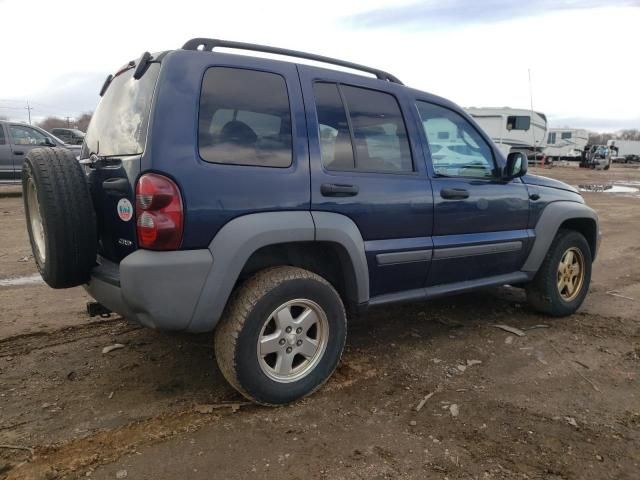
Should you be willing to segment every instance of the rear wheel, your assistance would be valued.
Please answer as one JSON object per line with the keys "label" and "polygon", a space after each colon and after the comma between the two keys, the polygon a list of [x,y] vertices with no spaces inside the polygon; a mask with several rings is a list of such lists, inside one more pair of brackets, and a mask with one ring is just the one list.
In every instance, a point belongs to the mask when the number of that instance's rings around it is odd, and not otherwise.
{"label": "rear wheel", "polygon": [[88,280],[90,271],[96,260],[97,239],[95,215],[91,198],[83,170],[71,151],[60,148],[36,148],[29,152],[24,163],[22,174],[23,197],[29,237],[34,258],[38,269],[46,283],[53,288],[66,288],[80,285]]}
{"label": "rear wheel", "polygon": [[279,405],[288,403],[303,397],[315,391],[328,379],[336,367],[343,351],[346,337],[346,315],[340,296],[328,282],[314,273],[295,267],[275,267],[258,273],[243,284],[233,295],[222,319],[215,332],[215,352],[220,369],[230,384],[246,397],[258,403],[268,405]]}
{"label": "rear wheel", "polygon": [[534,279],[527,287],[527,299],[531,306],[540,312],[555,316],[566,316],[574,313],[581,305],[588,291],[591,277],[591,265],[592,261],[590,248],[584,236],[579,232],[568,230],[560,230],[549,249],[547,255]]}

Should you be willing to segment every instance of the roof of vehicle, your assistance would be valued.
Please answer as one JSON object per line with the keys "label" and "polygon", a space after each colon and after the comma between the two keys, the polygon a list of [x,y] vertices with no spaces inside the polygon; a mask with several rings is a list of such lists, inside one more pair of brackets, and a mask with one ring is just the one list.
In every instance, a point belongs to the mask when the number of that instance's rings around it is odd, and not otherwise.
{"label": "roof of vehicle", "polygon": [[[525,109],[506,107],[469,107],[464,109],[470,114],[474,116],[491,116],[504,115],[527,116],[531,116],[531,109]],[[546,116],[543,112],[534,111],[533,113],[540,116],[543,120],[547,120]]]}

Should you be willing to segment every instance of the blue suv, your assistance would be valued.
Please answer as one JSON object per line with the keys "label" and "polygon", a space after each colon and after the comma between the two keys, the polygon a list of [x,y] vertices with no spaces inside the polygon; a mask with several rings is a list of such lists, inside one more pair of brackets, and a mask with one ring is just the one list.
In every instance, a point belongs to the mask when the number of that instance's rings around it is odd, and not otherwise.
{"label": "blue suv", "polygon": [[[95,300],[91,313],[114,312],[150,328],[196,332],[215,331],[215,355],[225,378],[245,396],[261,404],[279,405],[315,392],[336,368],[345,344],[347,315],[395,302],[423,300],[489,286],[508,284],[525,288],[532,308],[551,316],[573,314],[586,296],[599,238],[597,216],[574,188],[561,182],[527,173],[527,159],[519,152],[505,158],[472,118],[451,101],[404,86],[394,75],[373,68],[301,52],[235,42],[197,38],[186,43],[182,49],[140,56],[108,77],[83,145],[79,163],[63,149],[41,148],[30,151],[22,173],[27,224],[36,263],[45,281],[55,289],[83,285]],[[322,62],[341,70],[220,52],[219,47],[261,52]]]}

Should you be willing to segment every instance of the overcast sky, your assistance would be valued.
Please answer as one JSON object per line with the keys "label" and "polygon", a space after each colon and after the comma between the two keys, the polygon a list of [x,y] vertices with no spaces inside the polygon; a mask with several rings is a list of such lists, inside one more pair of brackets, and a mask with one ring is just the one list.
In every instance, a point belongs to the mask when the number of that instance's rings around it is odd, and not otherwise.
{"label": "overcast sky", "polygon": [[68,0],[53,3],[49,0],[0,0],[0,43],[3,60],[0,77],[0,115],[16,119],[27,119],[26,100],[31,101],[33,117],[74,115],[93,110],[99,98],[97,93],[106,75],[146,50],[155,51],[178,48],[189,38],[203,36],[267,44],[338,57],[391,71],[408,85],[449,98],[462,106],[504,106],[529,108],[528,70],[531,70],[534,108],[549,115],[550,126],[568,126],[603,131],[640,127],[640,0],[510,0],[336,1],[203,1],[185,0],[171,2]]}

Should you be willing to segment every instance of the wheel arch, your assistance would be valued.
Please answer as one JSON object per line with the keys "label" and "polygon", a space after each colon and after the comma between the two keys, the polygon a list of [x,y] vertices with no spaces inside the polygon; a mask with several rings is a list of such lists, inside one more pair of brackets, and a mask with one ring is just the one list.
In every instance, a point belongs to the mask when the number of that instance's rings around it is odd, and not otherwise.
{"label": "wheel arch", "polygon": [[[326,212],[284,211],[251,214],[236,218],[227,223],[216,235],[209,246],[213,263],[201,292],[192,318],[187,330],[195,332],[210,331],[215,327],[235,286],[238,282],[257,270],[278,264],[306,268],[322,276],[327,275],[336,283],[335,287],[348,304],[361,304],[369,301],[369,280],[363,240],[359,231],[353,221],[342,215]],[[317,259],[319,255],[332,255],[326,259]]]}
{"label": "wheel arch", "polygon": [[581,203],[566,201],[558,201],[549,204],[542,213],[535,227],[535,239],[534,244],[522,268],[522,271],[536,273],[542,263],[559,229],[564,228],[577,231],[583,234],[587,240],[591,251],[592,260],[595,260],[597,252],[599,235],[598,224],[598,217],[595,211],[586,205]]}

